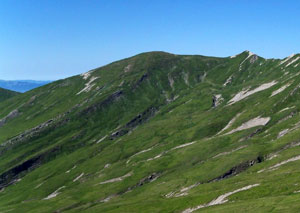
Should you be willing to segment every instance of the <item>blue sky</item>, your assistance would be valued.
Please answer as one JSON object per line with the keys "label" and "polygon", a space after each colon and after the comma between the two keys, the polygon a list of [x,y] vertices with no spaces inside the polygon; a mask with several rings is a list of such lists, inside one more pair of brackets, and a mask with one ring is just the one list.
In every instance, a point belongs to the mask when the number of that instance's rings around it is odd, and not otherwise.
{"label": "blue sky", "polygon": [[50,80],[58,79],[81,73],[108,63],[143,52],[158,50],[181,54],[195,54],[219,56],[223,57],[236,54],[245,50],[249,50],[261,56],[268,58],[282,58],[294,53],[300,53],[300,1],[293,0],[187,0],[49,0],[0,0],[0,79],[12,80],[21,79]]}

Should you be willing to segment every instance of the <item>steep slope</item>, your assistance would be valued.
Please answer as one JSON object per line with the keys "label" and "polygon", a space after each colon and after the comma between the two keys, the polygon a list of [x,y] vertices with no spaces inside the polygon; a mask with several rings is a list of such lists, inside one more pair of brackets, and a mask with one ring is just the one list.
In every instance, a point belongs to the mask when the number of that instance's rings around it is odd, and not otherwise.
{"label": "steep slope", "polygon": [[145,53],[104,66],[81,75],[58,81],[17,96],[0,103],[0,119],[17,110],[18,114],[0,126],[0,211],[23,212],[142,212],[191,212],[195,211],[220,212],[249,211],[256,212],[296,210],[300,208],[297,201],[300,197],[298,184],[299,164],[299,97],[299,55],[294,55],[283,60],[265,59],[247,51],[236,56],[225,58],[183,55],[177,55],[161,52]]}
{"label": "steep slope", "polygon": [[6,89],[0,88],[0,102],[1,102],[18,94],[17,92],[11,91]]}

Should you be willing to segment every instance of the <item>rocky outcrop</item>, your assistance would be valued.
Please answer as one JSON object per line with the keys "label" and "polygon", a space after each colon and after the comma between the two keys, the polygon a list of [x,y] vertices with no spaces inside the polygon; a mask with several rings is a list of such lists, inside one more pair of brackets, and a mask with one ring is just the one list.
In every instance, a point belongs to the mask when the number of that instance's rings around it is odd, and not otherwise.
{"label": "rocky outcrop", "polygon": [[251,189],[251,188],[259,186],[259,184],[253,184],[235,190],[230,192],[228,192],[224,194],[219,196],[215,199],[211,201],[208,203],[199,205],[195,207],[186,209],[181,213],[191,213],[200,209],[216,205],[224,204],[224,203],[228,202],[227,196],[228,197],[236,193],[247,190]]}
{"label": "rocky outcrop", "polygon": [[125,68],[124,66],[124,72],[126,73],[131,71],[133,65],[132,64],[128,64]]}
{"label": "rocky outcrop", "polygon": [[108,106],[114,102],[120,99],[123,95],[123,91],[116,91],[116,92],[109,96],[104,100],[94,104],[84,109],[80,112],[81,115],[85,115],[90,114],[100,109]]}
{"label": "rocky outcrop", "polygon": [[16,182],[28,172],[33,170],[41,165],[44,161],[48,161],[51,157],[56,155],[60,151],[60,147],[56,147],[52,149],[41,154],[31,158],[6,171],[0,175],[0,190],[3,188]]}
{"label": "rocky outcrop", "polygon": [[227,85],[232,83],[232,81],[233,77],[231,75],[225,82],[223,85],[223,86],[227,86]]}
{"label": "rocky outcrop", "polygon": [[31,129],[27,130],[20,134],[7,141],[3,142],[5,143],[0,144],[0,155],[1,155],[6,151],[10,149],[16,145],[29,139],[35,136],[47,128],[47,127],[52,126],[52,124],[54,120],[52,119],[49,120]]}
{"label": "rocky outcrop", "polygon": [[30,129],[26,130],[20,134],[0,144],[0,155],[1,155],[6,151],[12,148],[16,145],[18,144],[26,141],[33,138],[33,137],[37,136],[44,131],[49,130],[49,128],[56,128],[65,124],[70,120],[67,115],[79,107],[75,105],[74,107],[64,113],[60,114],[54,118],[48,120],[42,123],[37,126]]}
{"label": "rocky outcrop", "polygon": [[241,142],[249,139],[262,132],[263,128],[258,128],[256,129],[248,135],[247,136],[240,139],[239,142]]}
{"label": "rocky outcrop", "polygon": [[150,117],[154,116],[154,115],[157,110],[157,108],[155,107],[151,107],[149,108],[142,113],[138,115],[129,122],[126,125],[127,128],[133,128],[147,121]]}
{"label": "rocky outcrop", "polygon": [[213,95],[212,103],[212,107],[216,107],[220,105],[224,99],[223,99],[221,94],[215,94],[217,95]]}
{"label": "rocky outcrop", "polygon": [[258,56],[254,54],[255,55],[251,55],[253,56],[250,58],[250,63],[252,64],[258,60]]}
{"label": "rocky outcrop", "polygon": [[263,161],[263,158],[259,156],[255,159],[251,160],[249,160],[238,165],[233,167],[229,170],[220,176],[213,179],[209,181],[208,182],[208,183],[222,180],[230,177],[235,176],[240,173],[246,170],[254,165]]}
{"label": "rocky outcrop", "polygon": [[261,91],[265,90],[277,84],[277,81],[271,81],[273,82],[265,83],[263,84],[255,88],[256,89],[249,90],[249,88],[245,88],[234,96],[228,103],[228,105],[231,105],[248,97],[249,96]]}
{"label": "rocky outcrop", "polygon": [[126,192],[128,192],[138,187],[140,187],[146,184],[154,181],[158,178],[159,178],[160,174],[161,173],[153,173],[148,176],[140,180],[139,183],[129,188],[128,188]]}
{"label": "rocky outcrop", "polygon": [[149,120],[149,119],[155,115],[155,113],[158,109],[155,107],[150,107],[142,113],[139,114],[130,121],[124,126],[120,128],[120,129],[115,132],[111,134],[110,139],[112,140],[116,138],[120,137],[126,134],[131,130],[144,123]]}
{"label": "rocky outcrop", "polygon": [[140,181],[138,185],[139,186],[143,186],[143,185],[154,181],[158,178],[160,174],[158,173],[154,173],[146,177],[141,180]]}
{"label": "rocky outcrop", "polygon": [[20,113],[19,113],[18,109],[14,109],[16,110],[11,111],[9,114],[0,120],[0,127],[4,125],[5,125],[5,123],[12,119],[17,117]]}
{"label": "rocky outcrop", "polygon": [[145,81],[149,78],[149,74],[147,73],[146,73],[142,75],[138,81],[134,84],[133,83],[132,90],[134,91]]}

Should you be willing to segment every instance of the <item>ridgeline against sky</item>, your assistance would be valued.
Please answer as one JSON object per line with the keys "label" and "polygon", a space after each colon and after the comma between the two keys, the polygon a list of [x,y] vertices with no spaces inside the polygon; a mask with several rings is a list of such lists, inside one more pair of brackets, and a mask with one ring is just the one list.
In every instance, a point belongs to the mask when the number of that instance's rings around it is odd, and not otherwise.
{"label": "ridgeline against sky", "polygon": [[299,38],[300,34],[299,22],[300,16],[299,12],[300,2],[295,0],[285,1],[258,0],[250,1],[237,1],[233,0],[223,1],[212,0],[202,1],[194,0],[188,1],[168,0],[141,1],[135,0],[125,1],[121,0],[83,1],[64,1],[54,0],[42,1],[30,0],[26,1],[16,0],[1,0],[0,5],[0,78],[6,80],[26,79],[43,80],[52,80],[62,78],[81,73],[119,59],[131,56],[142,52],[158,50],[181,54],[194,54],[219,56],[223,57],[236,54],[245,50],[250,50],[266,58],[283,58],[293,53],[298,53],[300,48]]}

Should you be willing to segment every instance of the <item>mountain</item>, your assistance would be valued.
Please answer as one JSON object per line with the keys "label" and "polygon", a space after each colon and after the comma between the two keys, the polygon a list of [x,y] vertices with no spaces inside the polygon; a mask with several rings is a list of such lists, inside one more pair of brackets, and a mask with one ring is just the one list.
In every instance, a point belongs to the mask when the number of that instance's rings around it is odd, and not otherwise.
{"label": "mountain", "polygon": [[299,208],[300,190],[299,180],[300,168],[300,122],[300,78],[299,73],[300,55],[293,55],[284,59],[265,59],[250,52],[246,51],[235,56],[223,58],[194,55],[178,55],[162,52],[154,52],[144,53],[95,69],[83,74],[54,82],[13,97],[0,103],[0,212],[186,212],[297,212]]}
{"label": "mountain", "polygon": [[6,89],[0,88],[0,102],[12,97],[18,94],[18,92],[11,91]]}
{"label": "mountain", "polygon": [[11,90],[19,92],[23,92],[22,93],[38,87],[42,86],[51,82],[52,81],[42,81],[26,80],[22,80],[10,81],[0,80],[0,87]]}

